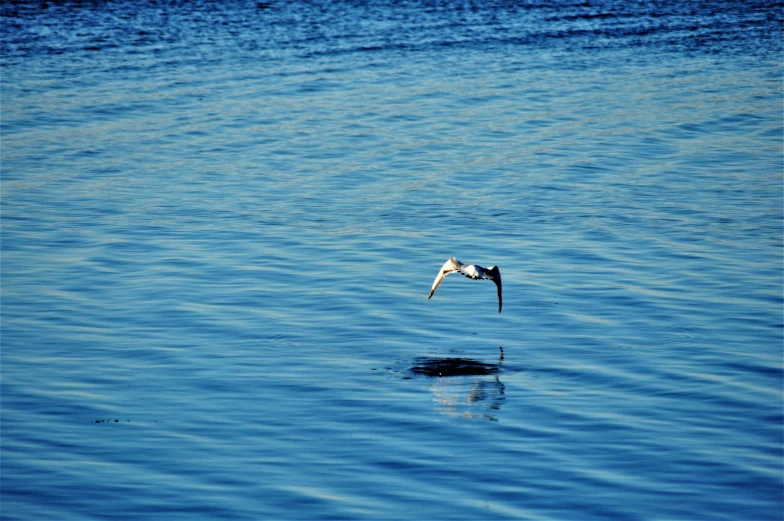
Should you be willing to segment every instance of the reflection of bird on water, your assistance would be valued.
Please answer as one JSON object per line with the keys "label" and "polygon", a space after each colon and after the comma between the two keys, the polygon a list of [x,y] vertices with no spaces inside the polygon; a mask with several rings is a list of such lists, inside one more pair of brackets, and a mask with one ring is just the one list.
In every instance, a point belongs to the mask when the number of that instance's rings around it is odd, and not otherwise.
{"label": "reflection of bird on water", "polygon": [[497,414],[505,400],[505,386],[500,380],[498,374],[491,377],[473,377],[469,379],[463,378],[439,379],[429,388],[434,395],[438,410],[444,414],[455,417],[476,418],[497,421]]}
{"label": "reflection of bird on water", "polygon": [[481,418],[497,422],[495,415],[505,400],[505,388],[499,377],[504,357],[503,347],[499,347],[500,355],[497,363],[486,363],[471,359],[464,358],[418,359],[418,364],[410,369],[412,373],[436,379],[430,388],[435,396],[439,411],[450,416],[461,416],[471,418]]}
{"label": "reflection of bird on water", "polygon": [[463,264],[453,256],[443,265],[433,284],[428,298],[430,299],[435,291],[446,275],[453,273],[458,272],[471,279],[476,280],[491,280],[496,284],[499,303],[499,313],[501,312],[502,304],[502,285],[499,267],[494,266],[487,268],[472,264]]}

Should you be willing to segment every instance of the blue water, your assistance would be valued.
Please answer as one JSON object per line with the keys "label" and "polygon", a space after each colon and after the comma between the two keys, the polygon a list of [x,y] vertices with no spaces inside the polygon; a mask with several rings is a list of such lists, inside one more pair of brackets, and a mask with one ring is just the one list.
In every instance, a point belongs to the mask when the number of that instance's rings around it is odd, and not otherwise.
{"label": "blue water", "polygon": [[[2,520],[512,519],[551,520],[784,520],[782,176],[782,4],[773,2],[492,1],[488,2],[123,2],[15,2],[2,5],[2,498]],[[429,301],[428,292],[440,266],[452,255],[464,262],[501,267],[505,306],[499,315],[494,284],[450,275]]]}

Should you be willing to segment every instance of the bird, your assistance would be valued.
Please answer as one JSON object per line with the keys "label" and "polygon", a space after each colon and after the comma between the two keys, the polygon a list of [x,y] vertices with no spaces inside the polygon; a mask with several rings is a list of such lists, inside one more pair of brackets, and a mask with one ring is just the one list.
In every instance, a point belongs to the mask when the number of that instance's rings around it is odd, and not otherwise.
{"label": "bird", "polygon": [[499,268],[495,266],[488,268],[484,268],[478,265],[472,264],[465,264],[461,262],[454,257],[452,257],[444,263],[433,283],[428,299],[432,298],[435,291],[446,275],[453,273],[458,272],[471,279],[476,280],[480,279],[493,281],[496,284],[499,304],[499,313],[501,313],[502,305],[502,282]]}

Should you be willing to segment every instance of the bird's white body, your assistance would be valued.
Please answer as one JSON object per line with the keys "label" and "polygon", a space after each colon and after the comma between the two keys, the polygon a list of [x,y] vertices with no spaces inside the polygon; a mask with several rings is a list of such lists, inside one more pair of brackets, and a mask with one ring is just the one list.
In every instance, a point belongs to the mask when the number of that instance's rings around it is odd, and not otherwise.
{"label": "bird's white body", "polygon": [[485,278],[484,273],[479,269],[478,269],[476,265],[462,265],[458,271],[468,277],[472,279],[481,279]]}
{"label": "bird's white body", "polygon": [[433,284],[428,299],[432,298],[433,294],[446,275],[453,273],[458,272],[469,278],[476,280],[490,280],[496,283],[499,303],[499,313],[501,312],[502,304],[502,288],[500,270],[495,266],[487,268],[472,264],[464,264],[454,257],[452,257],[443,265]]}

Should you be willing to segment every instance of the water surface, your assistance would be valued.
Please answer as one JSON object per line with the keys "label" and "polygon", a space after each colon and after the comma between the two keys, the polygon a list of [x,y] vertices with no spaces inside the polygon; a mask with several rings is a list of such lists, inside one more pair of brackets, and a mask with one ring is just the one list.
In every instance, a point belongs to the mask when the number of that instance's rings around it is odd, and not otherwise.
{"label": "water surface", "polygon": [[[21,2],[2,5],[2,519],[17,520],[200,519],[674,519],[781,520],[782,516],[782,9],[777,3],[429,2],[300,2]],[[494,284],[451,276],[427,299],[436,271],[449,256],[485,266],[499,265],[504,279],[504,309],[499,315]]]}

